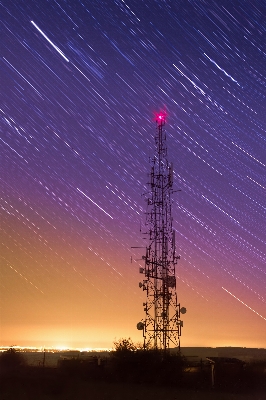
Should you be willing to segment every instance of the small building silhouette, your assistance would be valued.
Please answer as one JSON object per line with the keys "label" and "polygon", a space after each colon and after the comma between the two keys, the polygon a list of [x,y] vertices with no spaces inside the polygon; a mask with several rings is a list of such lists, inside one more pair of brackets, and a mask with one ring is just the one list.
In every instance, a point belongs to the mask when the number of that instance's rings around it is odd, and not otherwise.
{"label": "small building silhouette", "polygon": [[217,387],[225,389],[230,389],[238,387],[241,381],[243,374],[243,369],[245,364],[243,361],[236,358],[222,357],[205,357],[209,362],[211,366],[211,379],[212,387]]}

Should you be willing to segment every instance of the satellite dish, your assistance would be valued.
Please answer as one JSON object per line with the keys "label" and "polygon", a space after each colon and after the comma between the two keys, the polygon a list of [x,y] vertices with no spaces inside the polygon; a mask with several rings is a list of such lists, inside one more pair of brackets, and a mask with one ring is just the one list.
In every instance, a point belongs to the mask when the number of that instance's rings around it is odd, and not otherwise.
{"label": "satellite dish", "polygon": [[143,322],[139,322],[137,325],[137,329],[139,330],[143,330],[144,328],[144,323]]}
{"label": "satellite dish", "polygon": [[187,308],[183,307],[180,309],[180,313],[183,314],[185,314],[187,310],[185,309]]}

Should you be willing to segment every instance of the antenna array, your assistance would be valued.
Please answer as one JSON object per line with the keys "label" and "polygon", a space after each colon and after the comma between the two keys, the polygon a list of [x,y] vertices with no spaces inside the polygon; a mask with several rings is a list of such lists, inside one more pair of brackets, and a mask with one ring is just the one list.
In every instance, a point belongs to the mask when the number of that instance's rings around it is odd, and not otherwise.
{"label": "antenna array", "polygon": [[151,161],[151,170],[148,183],[149,191],[146,198],[147,205],[146,220],[146,228],[145,236],[148,242],[146,249],[146,255],[142,257],[145,263],[144,268],[140,268],[139,272],[144,275],[143,281],[139,283],[139,287],[146,291],[146,302],[143,303],[145,315],[144,319],[136,325],[139,330],[143,330],[144,344],[144,348],[148,349],[151,348],[166,350],[171,346],[180,348],[181,328],[184,322],[180,320],[180,314],[184,314],[186,310],[183,306],[182,309],[177,301],[175,266],[180,256],[176,256],[175,241],[175,232],[172,226],[172,213],[171,209],[172,201],[171,197],[173,193],[173,165],[168,163],[167,152],[165,126],[165,113],[160,113],[156,115],[156,133],[155,137],[156,149],[155,155]]}

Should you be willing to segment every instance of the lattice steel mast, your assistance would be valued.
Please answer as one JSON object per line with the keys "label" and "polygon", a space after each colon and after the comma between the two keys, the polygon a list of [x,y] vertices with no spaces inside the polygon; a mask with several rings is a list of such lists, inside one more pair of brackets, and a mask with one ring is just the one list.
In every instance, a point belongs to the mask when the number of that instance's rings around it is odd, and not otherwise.
{"label": "lattice steel mast", "polygon": [[148,243],[146,247],[146,255],[142,257],[145,262],[144,268],[140,268],[140,273],[144,274],[145,278],[139,285],[146,293],[146,302],[144,303],[145,319],[137,324],[138,330],[143,330],[144,342],[144,348],[154,348],[166,350],[171,346],[169,345],[180,347],[181,327],[184,325],[179,316],[187,311],[184,307],[180,308],[180,304],[177,302],[175,266],[180,256],[176,256],[175,251],[175,232],[172,226],[171,198],[173,191],[173,165],[168,163],[167,154],[166,135],[164,127],[165,125],[165,113],[156,114],[156,134],[155,138],[156,146],[156,152],[151,162],[151,170],[148,184],[149,188],[148,197],[146,198],[148,209],[146,215],[146,224],[147,230],[145,233],[147,237]]}

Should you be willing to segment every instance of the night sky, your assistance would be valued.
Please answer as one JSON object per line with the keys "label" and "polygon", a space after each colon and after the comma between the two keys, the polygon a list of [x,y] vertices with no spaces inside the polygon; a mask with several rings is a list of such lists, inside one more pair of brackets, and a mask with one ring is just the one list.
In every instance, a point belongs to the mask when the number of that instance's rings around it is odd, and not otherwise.
{"label": "night sky", "polygon": [[181,257],[176,267],[178,301],[187,308],[180,346],[231,346],[266,347],[266,265],[265,261],[266,115],[266,0],[227,1],[195,0],[164,1],[138,0],[41,0],[4,1],[2,9],[1,68],[1,229],[2,255],[0,280],[1,320],[0,345],[111,347],[115,338],[130,337],[135,341],[142,341],[142,335],[135,325],[144,317],[143,304],[146,293],[137,286],[143,277],[138,272],[145,249],[132,249],[131,246],[147,246],[139,227],[144,226],[146,205],[142,194],[146,192],[151,159],[155,150],[155,111],[165,110],[167,114],[166,127],[169,162],[174,164],[173,226],[176,231],[176,248]]}

